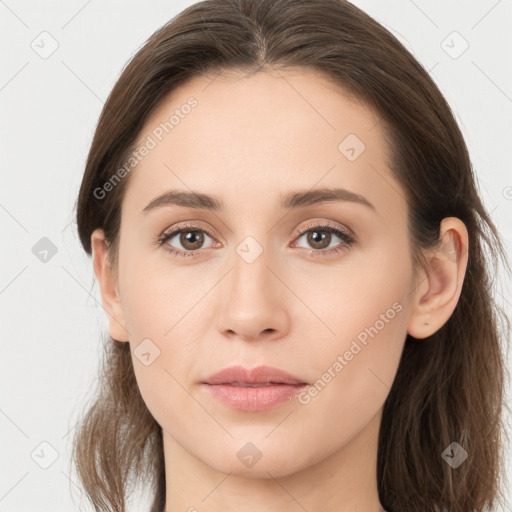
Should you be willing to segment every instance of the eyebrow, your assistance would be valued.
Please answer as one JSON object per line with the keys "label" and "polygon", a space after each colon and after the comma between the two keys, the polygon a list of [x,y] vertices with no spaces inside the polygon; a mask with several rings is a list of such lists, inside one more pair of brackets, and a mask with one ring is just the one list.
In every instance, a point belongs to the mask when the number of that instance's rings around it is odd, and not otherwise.
{"label": "eyebrow", "polygon": [[[281,201],[280,205],[282,209],[292,209],[304,207],[320,203],[339,201],[350,202],[363,205],[375,211],[375,207],[365,197],[342,188],[323,188],[303,191],[294,191],[281,195]],[[224,210],[224,206],[222,201],[213,196],[198,192],[191,192],[175,190],[170,190],[156,197],[143,209],[141,213],[146,214],[153,210],[168,206],[178,206],[208,210],[216,212]]]}

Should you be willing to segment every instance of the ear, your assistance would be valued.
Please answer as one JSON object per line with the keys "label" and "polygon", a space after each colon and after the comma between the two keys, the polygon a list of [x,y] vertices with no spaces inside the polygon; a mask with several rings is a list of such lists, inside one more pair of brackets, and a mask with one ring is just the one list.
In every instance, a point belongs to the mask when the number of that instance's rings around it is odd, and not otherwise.
{"label": "ear", "polygon": [[442,220],[440,228],[440,240],[435,249],[427,254],[428,268],[428,273],[422,271],[418,280],[414,293],[408,327],[408,334],[418,339],[423,339],[435,333],[445,324],[452,314],[458,302],[461,292],[468,261],[468,234],[466,226],[459,218],[449,217]]}
{"label": "ear", "polygon": [[96,229],[91,236],[91,246],[93,253],[93,261],[94,271],[100,287],[103,307],[108,315],[109,329],[109,334],[111,338],[117,341],[125,342],[129,341],[129,333],[125,326],[123,310],[119,296],[118,287],[111,265],[107,258],[107,248],[104,233],[102,229]]}

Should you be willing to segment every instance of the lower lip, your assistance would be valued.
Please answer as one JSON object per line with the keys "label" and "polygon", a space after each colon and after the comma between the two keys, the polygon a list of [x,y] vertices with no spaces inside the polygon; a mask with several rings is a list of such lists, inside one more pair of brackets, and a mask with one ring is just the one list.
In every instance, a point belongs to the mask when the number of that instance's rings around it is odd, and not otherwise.
{"label": "lower lip", "polygon": [[207,384],[203,384],[214,397],[226,405],[232,408],[245,411],[261,411],[270,409],[293,398],[309,385],[307,384],[299,385],[279,384],[256,387],[249,387],[224,384],[217,384],[213,385]]}

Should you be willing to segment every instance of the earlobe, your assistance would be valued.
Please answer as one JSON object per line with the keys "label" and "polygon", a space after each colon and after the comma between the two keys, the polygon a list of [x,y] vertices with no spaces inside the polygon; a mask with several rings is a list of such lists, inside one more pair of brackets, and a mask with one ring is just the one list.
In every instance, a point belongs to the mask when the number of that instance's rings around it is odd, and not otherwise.
{"label": "earlobe", "polygon": [[453,217],[442,219],[440,230],[440,241],[436,248],[427,254],[428,272],[422,275],[415,289],[408,327],[408,334],[418,339],[423,339],[435,333],[446,323],[454,311],[460,297],[468,260],[468,234],[466,226],[460,219]]}
{"label": "earlobe", "polygon": [[102,305],[107,315],[107,319],[109,324],[109,336],[116,341],[129,342],[129,333],[125,326],[124,316],[118,290],[118,286],[107,257],[107,248],[103,230],[97,229],[91,234],[91,246],[93,253],[93,265],[95,274],[99,284],[102,301]]}

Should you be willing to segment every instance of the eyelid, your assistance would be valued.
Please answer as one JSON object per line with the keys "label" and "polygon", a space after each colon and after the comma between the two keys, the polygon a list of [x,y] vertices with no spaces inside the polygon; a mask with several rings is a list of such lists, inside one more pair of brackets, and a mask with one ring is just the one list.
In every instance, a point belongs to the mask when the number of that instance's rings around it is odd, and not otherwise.
{"label": "eyelid", "polygon": [[179,223],[165,230],[158,236],[158,240],[162,239],[171,235],[174,235],[183,230],[188,229],[198,231],[198,230],[203,231],[213,239],[217,239],[209,228],[204,227],[199,221],[187,221],[184,223]]}
{"label": "eyelid", "polygon": [[[330,222],[332,221],[318,220],[313,220],[302,226],[303,227],[295,229],[294,237],[302,235],[309,231],[310,229],[323,227],[327,226],[342,232],[350,238],[356,240],[355,234],[347,228],[339,224]],[[163,231],[157,238],[160,239],[185,229],[191,229],[191,230],[199,228],[202,230],[212,238],[216,239],[210,229],[198,224],[202,221],[196,221],[187,221],[183,224],[179,223]]]}
{"label": "eyelid", "polygon": [[355,242],[357,239],[356,235],[349,229],[337,223],[332,223],[331,221],[321,220],[316,220],[312,221],[308,221],[308,223],[295,231],[295,236],[299,236],[304,234],[314,228],[320,229],[323,227],[328,227],[340,231],[345,234],[347,238],[351,239]]}

